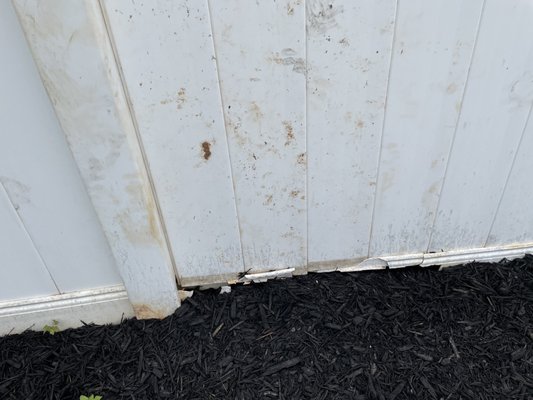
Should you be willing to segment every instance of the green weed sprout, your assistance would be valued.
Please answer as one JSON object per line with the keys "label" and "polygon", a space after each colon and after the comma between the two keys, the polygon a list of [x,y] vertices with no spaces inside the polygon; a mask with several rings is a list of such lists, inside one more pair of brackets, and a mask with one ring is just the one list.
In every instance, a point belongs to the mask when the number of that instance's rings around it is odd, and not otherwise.
{"label": "green weed sprout", "polygon": [[43,332],[48,333],[51,335],[53,335],[58,332],[60,332],[60,331],[57,320],[53,320],[53,321],[52,325],[45,325],[43,328]]}

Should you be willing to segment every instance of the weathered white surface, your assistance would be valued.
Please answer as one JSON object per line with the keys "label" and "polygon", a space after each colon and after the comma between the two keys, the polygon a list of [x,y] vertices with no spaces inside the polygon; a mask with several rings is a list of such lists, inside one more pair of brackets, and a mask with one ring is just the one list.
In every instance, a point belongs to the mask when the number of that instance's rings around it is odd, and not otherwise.
{"label": "weathered white surface", "polygon": [[122,68],[142,141],[147,155],[181,282],[187,283],[188,278],[223,280],[223,276],[244,271],[230,165],[207,2],[190,1],[145,3],[126,0],[107,0],[103,2]]}
{"label": "weathered white surface", "polygon": [[230,1],[209,1],[225,119],[229,145],[245,268],[255,271],[290,268],[305,268],[307,257],[305,130],[305,12],[303,2],[296,0],[279,2],[265,1],[234,0]]}
{"label": "weathered white surface", "polygon": [[308,0],[307,5],[307,61],[308,67],[307,106],[308,192],[309,262],[316,262],[367,257],[380,144],[393,36],[396,0],[363,1],[343,0],[330,1]]}
{"label": "weathered white surface", "polygon": [[[122,283],[106,239],[95,213],[49,99],[43,86],[15,12],[10,1],[1,1],[0,6],[0,47],[3,59],[0,83],[0,180],[36,247],[61,293],[78,290],[113,285]],[[11,274],[24,273],[11,265],[1,266]],[[27,274],[25,279],[38,281],[40,277]]]}
{"label": "weathered white surface", "polygon": [[42,331],[45,325],[52,325],[54,320],[58,322],[57,326],[60,330],[82,326],[83,322],[88,324],[93,323],[101,324],[118,323],[124,318],[129,318],[135,316],[124,287],[120,285],[74,292],[69,294],[55,295],[38,298],[4,302],[0,302],[0,335],[20,333],[27,329],[38,331]]}
{"label": "weathered white surface", "polygon": [[0,297],[0,301],[56,294],[58,291],[45,265],[42,261],[12,204],[9,200],[1,182],[0,184]]}
{"label": "weathered white surface", "polygon": [[533,121],[530,110],[527,124],[516,155],[513,166],[496,213],[494,219],[493,224],[489,233],[486,245],[491,246],[503,245],[509,243],[516,243],[533,242],[533,158],[532,154],[533,144]]}
{"label": "weathered white surface", "polygon": [[[165,238],[142,157],[145,150],[183,285],[206,285],[236,280],[236,274],[251,268],[250,275],[268,276],[305,271],[309,259],[312,269],[360,270],[514,257],[531,250],[532,232],[529,148],[533,145],[531,127],[525,128],[533,99],[532,9],[526,1],[480,0],[395,1],[289,0],[282,2],[221,1],[129,2],[122,0],[88,0],[76,3],[59,0],[45,6],[36,0],[15,0],[45,82],[119,266],[139,316],[166,315],[178,304]],[[131,117],[99,4],[103,4],[135,118]],[[306,180],[309,184],[309,211],[306,205]],[[428,250],[446,251],[428,255]]]}
{"label": "weathered white surface", "polygon": [[486,242],[493,219],[514,159],[533,100],[533,23],[533,8],[530,2],[520,1],[510,3],[504,0],[488,0],[484,11],[456,135],[443,188],[430,246],[430,250],[482,247]]}
{"label": "weathered white surface", "polygon": [[23,1],[16,0],[15,5],[44,83],[71,148],[117,262],[119,270],[136,313],[140,317],[158,317],[170,314],[179,304],[171,261],[134,128],[98,2],[90,0],[79,2],[64,0],[44,3],[37,0]]}
{"label": "weathered white surface", "polygon": [[462,97],[480,18],[483,1],[442,0],[436,1],[415,0],[399,3],[388,93],[388,97],[383,134],[370,251],[370,256],[424,252],[427,248],[449,153],[460,109]]}

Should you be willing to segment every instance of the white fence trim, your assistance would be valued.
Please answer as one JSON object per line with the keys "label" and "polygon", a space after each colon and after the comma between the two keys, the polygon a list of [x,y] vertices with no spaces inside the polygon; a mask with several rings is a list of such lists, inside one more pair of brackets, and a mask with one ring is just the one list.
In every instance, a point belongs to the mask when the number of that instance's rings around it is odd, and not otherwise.
{"label": "white fence trim", "polygon": [[17,300],[0,303],[0,335],[12,333],[19,333],[29,329],[39,331],[46,325],[51,325],[56,319],[59,329],[78,327],[86,323],[97,322],[98,324],[117,323],[123,318],[131,318],[134,314],[125,289],[122,285],[108,287],[30,299]]}
{"label": "white fence trim", "polygon": [[423,267],[439,265],[444,267],[475,262],[495,262],[505,259],[511,259],[523,257],[524,255],[533,253],[533,243],[524,243],[505,246],[483,248],[465,249],[432,253],[422,253],[376,257],[365,259],[348,260],[330,261],[322,263],[317,262],[310,265],[309,271],[318,272],[350,272],[374,270],[390,268],[393,269],[419,265]]}

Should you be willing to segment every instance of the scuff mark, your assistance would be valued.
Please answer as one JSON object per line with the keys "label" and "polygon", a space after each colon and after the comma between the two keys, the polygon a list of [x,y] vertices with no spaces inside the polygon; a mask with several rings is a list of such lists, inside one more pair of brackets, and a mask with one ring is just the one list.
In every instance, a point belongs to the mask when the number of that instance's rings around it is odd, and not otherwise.
{"label": "scuff mark", "polygon": [[382,187],[382,191],[384,192],[391,188],[393,186],[395,177],[394,171],[387,171],[383,173]]}
{"label": "scuff mark", "polygon": [[294,13],[294,7],[291,5],[290,1],[287,5],[287,15],[293,15]]}
{"label": "scuff mark", "polygon": [[254,121],[259,122],[260,122],[262,118],[264,115],[261,110],[261,109],[257,103],[255,102],[251,102],[250,109],[250,111],[253,117]]}
{"label": "scuff mark", "polygon": [[[306,64],[304,59],[302,58],[291,56],[283,56],[285,55],[280,53],[276,52],[269,59],[270,61],[280,65],[290,66],[294,67],[292,69],[295,73],[306,74]],[[287,54],[287,51],[293,49],[284,49],[285,54]]]}
{"label": "scuff mark", "polygon": [[265,198],[265,202],[264,200],[263,205],[268,205],[272,204],[273,200],[273,195],[267,195]]}
{"label": "scuff mark", "polygon": [[19,209],[22,204],[31,204],[30,195],[30,187],[17,180],[13,179],[4,176],[0,176],[0,181],[3,185],[15,210]]}
{"label": "scuff mark", "polygon": [[293,1],[288,1],[287,4],[287,15],[291,16],[294,15],[295,8],[296,6],[300,6],[302,0],[296,0],[293,5]]}
{"label": "scuff mark", "polygon": [[509,92],[509,99],[512,105],[518,108],[523,107],[529,107],[531,103],[531,98],[533,95],[533,77],[531,72],[527,71],[526,70],[520,78],[512,83]]}
{"label": "scuff mark", "polygon": [[208,161],[212,154],[211,149],[211,143],[207,141],[203,141],[201,145],[203,153],[203,158]]}
{"label": "scuff mark", "polygon": [[307,8],[307,27],[308,31],[313,31],[323,33],[337,25],[336,16],[344,11],[342,6],[334,6],[331,2],[322,0],[310,0],[306,2]]}

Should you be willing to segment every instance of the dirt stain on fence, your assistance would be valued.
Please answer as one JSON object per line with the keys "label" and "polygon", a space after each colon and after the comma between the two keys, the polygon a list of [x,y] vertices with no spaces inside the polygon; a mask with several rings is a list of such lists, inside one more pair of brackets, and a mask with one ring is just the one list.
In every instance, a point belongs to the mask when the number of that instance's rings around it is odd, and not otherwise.
{"label": "dirt stain on fence", "polygon": [[293,128],[290,122],[288,121],[283,121],[283,124],[285,129],[286,135],[286,139],[285,146],[289,146],[294,139],[295,138],[294,135]]}
{"label": "dirt stain on fence", "polygon": [[321,0],[313,0],[307,2],[307,9],[308,29],[316,32],[323,33],[337,25],[336,16],[344,11],[342,6],[334,6],[332,3]]}
{"label": "dirt stain on fence", "polygon": [[203,153],[203,157],[205,160],[209,160],[212,154],[211,149],[211,143],[207,141],[205,141],[201,143]]}
{"label": "dirt stain on fence", "polygon": [[250,109],[253,119],[255,122],[259,122],[263,119],[262,118],[264,115],[261,110],[261,109],[258,104],[254,101],[255,102],[251,102]]}
{"label": "dirt stain on fence", "polygon": [[[292,70],[297,73],[304,74],[305,76],[306,70],[306,64],[304,59],[302,58],[291,56],[283,56],[285,54],[275,53],[268,59],[278,65],[293,66]],[[287,50],[292,50],[290,49],[284,49],[283,53]]]}

